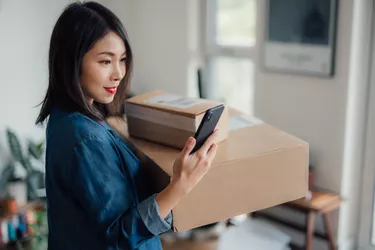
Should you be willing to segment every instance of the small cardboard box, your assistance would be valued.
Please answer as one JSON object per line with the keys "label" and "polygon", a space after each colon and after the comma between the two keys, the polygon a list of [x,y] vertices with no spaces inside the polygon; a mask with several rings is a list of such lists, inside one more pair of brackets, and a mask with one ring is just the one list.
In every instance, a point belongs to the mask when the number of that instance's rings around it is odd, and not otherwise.
{"label": "small cardboard box", "polygon": [[[128,131],[131,136],[148,140],[157,143],[181,149],[183,148],[189,136],[194,136],[205,113],[205,111],[222,103],[208,100],[188,98],[159,91],[155,91],[133,97],[127,100],[126,107],[126,112],[128,127]],[[228,137],[228,109],[225,108],[216,128],[220,128],[216,142],[218,143],[224,140]]]}
{"label": "small cardboard box", "polygon": [[[210,170],[197,186],[186,196],[177,205],[172,211],[174,231],[183,231],[220,221],[231,217],[256,211],[304,197],[308,190],[308,167],[309,149],[307,143],[257,119],[244,116],[234,111],[229,118],[230,129],[229,138],[219,144],[218,152]],[[133,145],[140,158],[147,159],[153,164],[147,164],[147,172],[150,176],[148,181],[153,185],[153,192],[159,192],[169,184],[173,169],[173,164],[180,151],[176,149],[129,137],[127,133],[126,122],[119,120],[113,119],[108,121],[115,131]]]}

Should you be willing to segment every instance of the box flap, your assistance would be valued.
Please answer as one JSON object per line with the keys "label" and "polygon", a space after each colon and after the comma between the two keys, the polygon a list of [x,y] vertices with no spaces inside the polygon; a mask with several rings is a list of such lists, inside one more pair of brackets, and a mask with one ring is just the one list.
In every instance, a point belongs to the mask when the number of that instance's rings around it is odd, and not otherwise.
{"label": "box flap", "polygon": [[168,93],[161,91],[155,91],[144,94],[138,95],[128,99],[127,102],[128,106],[132,107],[128,104],[132,104],[155,109],[168,112],[190,117],[194,117],[205,112],[208,109],[217,106],[223,103],[204,99],[194,98],[190,98]]}

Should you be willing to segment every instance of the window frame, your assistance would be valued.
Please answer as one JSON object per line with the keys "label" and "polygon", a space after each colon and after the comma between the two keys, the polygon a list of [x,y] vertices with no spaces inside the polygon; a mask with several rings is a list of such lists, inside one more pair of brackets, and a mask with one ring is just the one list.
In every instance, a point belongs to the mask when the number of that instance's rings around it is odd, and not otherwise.
{"label": "window frame", "polygon": [[[225,45],[221,45],[216,42],[216,24],[217,6],[218,0],[201,0],[201,17],[202,23],[201,32],[201,52],[204,71],[203,78],[203,98],[214,99],[218,99],[218,101],[224,101],[220,99],[219,88],[214,84],[217,79],[214,71],[212,67],[215,62],[215,58],[226,57],[224,58],[245,59],[253,63],[255,69],[254,63],[256,42],[251,46]],[[254,75],[253,78],[253,83],[250,82],[252,90],[250,93],[249,108],[249,116],[254,113]],[[257,5],[257,0],[253,0]]]}
{"label": "window frame", "polygon": [[[204,34],[205,39],[204,46],[205,57],[216,56],[234,57],[254,59],[255,52],[255,44],[251,46],[224,45],[216,44],[216,24],[217,4],[218,0],[205,0],[201,2],[205,5],[205,19],[204,17],[205,23],[205,30]],[[256,1],[257,0],[251,0]]]}

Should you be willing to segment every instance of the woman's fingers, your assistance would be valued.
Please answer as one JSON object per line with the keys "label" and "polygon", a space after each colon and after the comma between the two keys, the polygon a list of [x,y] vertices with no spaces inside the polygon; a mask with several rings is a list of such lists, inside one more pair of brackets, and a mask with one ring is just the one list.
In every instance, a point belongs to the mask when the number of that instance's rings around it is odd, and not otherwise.
{"label": "woman's fingers", "polygon": [[194,148],[194,147],[196,143],[196,141],[193,137],[189,137],[185,144],[185,145],[181,153],[183,158],[184,157],[189,156],[189,155]]}
{"label": "woman's fingers", "polygon": [[207,139],[200,149],[197,151],[199,151],[199,155],[206,155],[211,146],[214,144],[216,137],[217,139],[218,134],[218,130],[215,130]]}
{"label": "woman's fingers", "polygon": [[210,163],[211,164],[215,157],[217,152],[218,146],[218,145],[214,143],[215,144],[212,144],[208,151],[206,157],[207,155],[208,160]]}

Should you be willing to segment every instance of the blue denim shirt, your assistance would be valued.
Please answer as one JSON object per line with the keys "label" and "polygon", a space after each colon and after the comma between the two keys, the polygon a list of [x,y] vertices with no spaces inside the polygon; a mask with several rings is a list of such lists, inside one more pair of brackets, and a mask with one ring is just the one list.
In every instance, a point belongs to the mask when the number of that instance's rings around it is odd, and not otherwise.
{"label": "blue denim shirt", "polygon": [[155,250],[162,249],[159,235],[171,229],[171,213],[164,219],[160,217],[154,193],[146,197],[146,184],[142,177],[139,161],[127,145],[105,122],[101,123],[95,121],[80,113],[71,113],[55,108],[51,113],[47,126],[46,173],[46,185],[48,208],[49,234],[48,248],[52,250],[87,250],[140,249]]}

